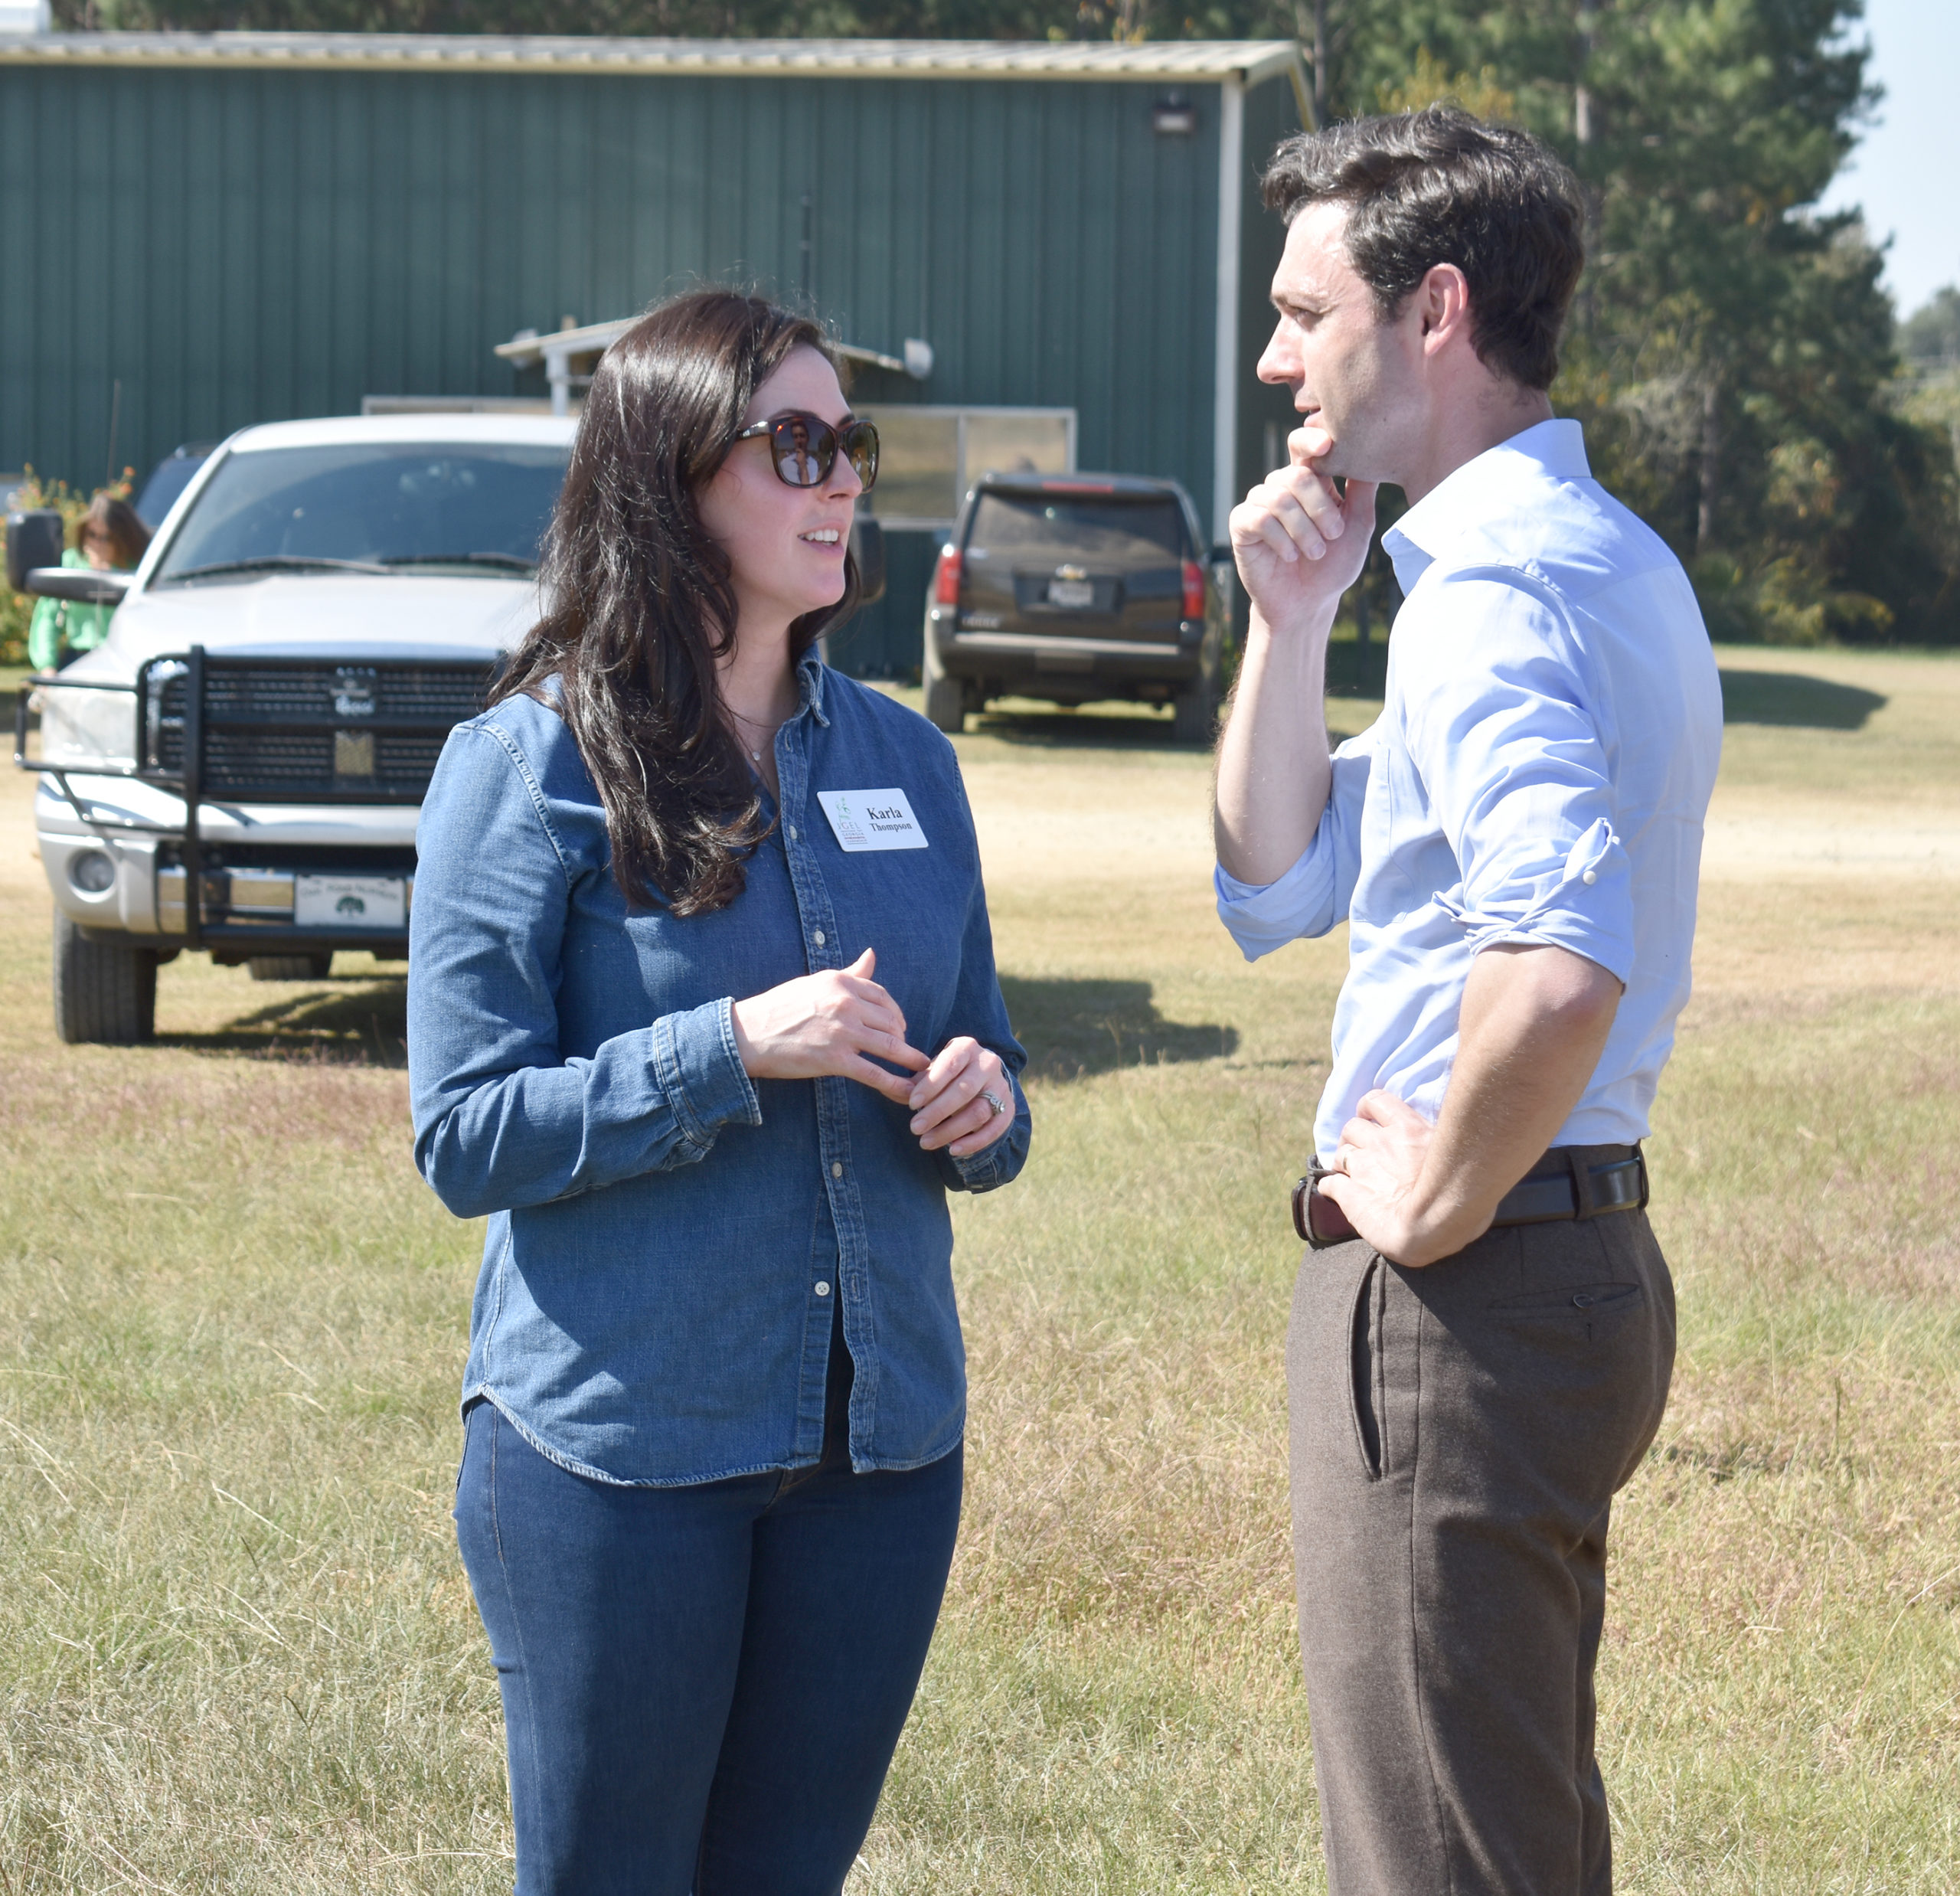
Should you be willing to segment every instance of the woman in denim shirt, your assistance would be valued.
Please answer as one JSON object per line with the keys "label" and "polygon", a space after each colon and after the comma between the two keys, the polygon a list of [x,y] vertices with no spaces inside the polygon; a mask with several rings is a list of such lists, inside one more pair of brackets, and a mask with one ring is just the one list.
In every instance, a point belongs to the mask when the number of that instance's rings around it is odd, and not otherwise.
{"label": "woman in denim shirt", "polygon": [[423,812],[412,928],[409,1044],[418,1166],[452,1211],[488,1218],[466,1378],[458,1533],[503,1691],[521,1896],[835,1896],[864,1836],[922,1667],[949,1565],[959,1505],[965,1390],[945,1193],[1006,1184],[1024,1162],[1030,1123],[995,967],[975,837],[952,747],[923,719],[820,665],[815,642],[857,597],[848,542],[855,499],[876,475],[876,434],[851,417],[825,337],[815,325],[747,297],[703,291],[658,309],[614,345],[595,374],[547,546],[545,615],[517,650],[491,708],[449,739]]}

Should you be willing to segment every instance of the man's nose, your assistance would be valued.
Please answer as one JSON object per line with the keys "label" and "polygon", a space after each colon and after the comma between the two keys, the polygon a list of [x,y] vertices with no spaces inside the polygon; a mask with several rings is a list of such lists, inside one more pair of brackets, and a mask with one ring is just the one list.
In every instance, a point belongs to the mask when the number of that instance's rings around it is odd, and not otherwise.
{"label": "man's nose", "polygon": [[1256,371],[1259,380],[1269,384],[1298,385],[1304,378],[1304,368],[1297,349],[1292,346],[1285,322],[1278,324],[1259,361]]}

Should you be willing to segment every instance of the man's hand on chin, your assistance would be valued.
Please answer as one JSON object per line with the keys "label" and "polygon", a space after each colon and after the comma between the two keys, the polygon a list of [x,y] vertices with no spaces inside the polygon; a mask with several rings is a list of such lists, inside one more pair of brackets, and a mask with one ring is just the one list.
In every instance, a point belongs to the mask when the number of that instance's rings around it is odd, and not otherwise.
{"label": "man's hand on chin", "polygon": [[1419,1267],[1454,1254],[1485,1231],[1493,1214],[1489,1206],[1452,1205],[1442,1201],[1423,1179],[1436,1129],[1419,1113],[1387,1090],[1376,1090],[1363,1097],[1354,1117],[1344,1127],[1332,1171],[1319,1182],[1319,1192],[1341,1208],[1358,1234],[1383,1257],[1405,1267]]}

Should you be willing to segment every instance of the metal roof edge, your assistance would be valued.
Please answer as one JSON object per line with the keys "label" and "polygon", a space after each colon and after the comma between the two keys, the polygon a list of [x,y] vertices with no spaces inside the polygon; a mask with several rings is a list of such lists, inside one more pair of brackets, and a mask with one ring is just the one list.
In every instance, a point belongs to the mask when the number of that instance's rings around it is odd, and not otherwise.
{"label": "metal roof edge", "polygon": [[582,37],[160,32],[0,36],[0,65],[263,67],[289,70],[383,69],[432,71],[639,72],[710,76],[995,79],[1256,83],[1291,74],[1301,57],[1293,41],[1169,41],[1132,44],[1086,42],[849,40],[724,40]]}

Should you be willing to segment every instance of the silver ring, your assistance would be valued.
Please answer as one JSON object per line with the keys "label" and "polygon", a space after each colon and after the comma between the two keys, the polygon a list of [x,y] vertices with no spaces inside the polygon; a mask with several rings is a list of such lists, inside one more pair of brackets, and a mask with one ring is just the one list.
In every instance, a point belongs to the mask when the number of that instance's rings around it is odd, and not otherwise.
{"label": "silver ring", "polygon": [[993,1094],[991,1091],[983,1088],[978,1096],[986,1101],[991,1110],[991,1116],[997,1117],[1006,1113],[1008,1109],[1006,1103]]}

